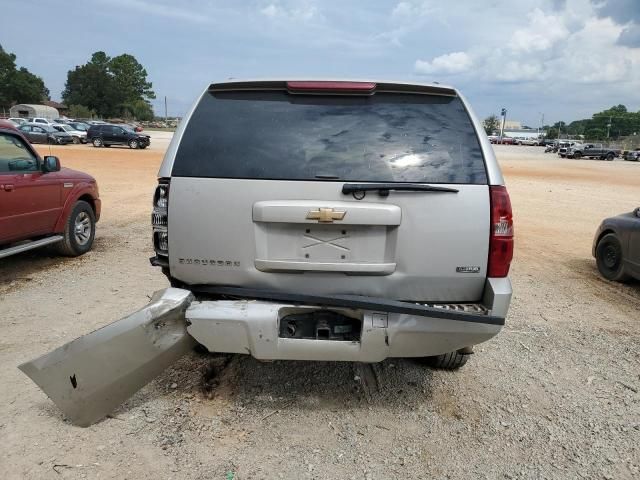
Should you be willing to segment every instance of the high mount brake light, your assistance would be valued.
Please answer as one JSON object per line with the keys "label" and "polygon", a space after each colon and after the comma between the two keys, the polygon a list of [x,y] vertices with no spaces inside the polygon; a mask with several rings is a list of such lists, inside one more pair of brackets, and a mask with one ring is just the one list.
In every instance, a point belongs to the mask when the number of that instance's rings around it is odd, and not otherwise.
{"label": "high mount brake light", "polygon": [[491,224],[488,265],[488,277],[507,277],[509,270],[511,261],[513,256],[514,242],[514,233],[512,209],[509,196],[505,186],[490,186],[491,220]]}
{"label": "high mount brake light", "polygon": [[374,93],[377,84],[373,82],[358,82],[336,81],[290,81],[286,83],[288,91],[295,93],[309,93],[313,92],[322,93],[329,93],[334,92],[340,94],[370,94]]}

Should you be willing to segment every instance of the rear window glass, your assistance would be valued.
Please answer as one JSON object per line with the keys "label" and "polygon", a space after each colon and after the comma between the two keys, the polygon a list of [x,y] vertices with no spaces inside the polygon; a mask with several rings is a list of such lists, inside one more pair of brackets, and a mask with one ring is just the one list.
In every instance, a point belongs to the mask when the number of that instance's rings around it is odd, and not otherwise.
{"label": "rear window glass", "polygon": [[318,178],[342,181],[457,183],[487,184],[482,152],[471,121],[459,98],[430,95],[378,93],[372,96],[329,96],[295,95],[278,91],[274,92],[234,92],[206,93],[190,119],[176,154],[172,176],[296,180],[314,180]]}

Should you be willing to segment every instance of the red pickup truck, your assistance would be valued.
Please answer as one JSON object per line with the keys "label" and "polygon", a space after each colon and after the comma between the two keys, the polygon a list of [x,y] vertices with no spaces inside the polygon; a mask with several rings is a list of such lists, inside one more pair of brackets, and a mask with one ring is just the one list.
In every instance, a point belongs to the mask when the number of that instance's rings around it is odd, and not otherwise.
{"label": "red pickup truck", "polygon": [[99,220],[101,204],[96,180],[88,174],[60,167],[59,159],[54,156],[40,157],[23,135],[12,127],[0,124],[0,258],[35,248],[53,244],[62,255],[77,256],[85,253],[91,249],[95,234],[95,223]]}

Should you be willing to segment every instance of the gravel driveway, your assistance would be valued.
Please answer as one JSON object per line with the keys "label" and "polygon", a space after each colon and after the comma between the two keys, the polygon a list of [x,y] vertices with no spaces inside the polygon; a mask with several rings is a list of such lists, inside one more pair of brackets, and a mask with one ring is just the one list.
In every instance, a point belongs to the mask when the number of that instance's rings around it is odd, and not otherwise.
{"label": "gravel driveway", "polygon": [[306,362],[259,362],[249,357],[191,354],[151,383],[105,420],[86,429],[71,426],[41,391],[16,369],[16,365],[110,322],[146,303],[151,292],[167,286],[163,275],[149,265],[151,195],[163,148],[139,151],[81,146],[52,147],[65,165],[88,171],[98,179],[104,208],[94,251],[78,259],[59,259],[41,250],[2,260],[0,267],[0,437],[3,441],[0,459],[4,478],[339,479],[480,478],[494,479],[585,478],[625,479],[640,478],[640,283],[612,284],[599,278],[590,252],[593,233],[601,218],[640,206],[640,164],[620,161],[561,160],[537,147],[495,146],[507,181],[516,216],[516,255],[511,277],[516,291],[505,329],[498,337],[480,346],[465,368],[455,373],[430,370],[411,360],[389,360],[377,365]]}

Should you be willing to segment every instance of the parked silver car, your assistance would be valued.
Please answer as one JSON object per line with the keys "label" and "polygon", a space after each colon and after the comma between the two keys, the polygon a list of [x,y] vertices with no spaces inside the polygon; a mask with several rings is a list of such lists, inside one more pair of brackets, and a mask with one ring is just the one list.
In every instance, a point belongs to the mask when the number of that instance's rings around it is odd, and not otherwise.
{"label": "parked silver car", "polygon": [[71,135],[74,144],[87,143],[87,131],[78,130],[70,125],[64,124],[55,124],[51,126],[56,130],[60,132],[64,132]]}
{"label": "parked silver car", "polygon": [[434,84],[331,81],[238,81],[210,84],[178,128],[165,155],[153,201],[153,265],[160,266],[174,287],[157,293],[148,307],[21,367],[76,424],[87,425],[105,415],[197,342],[212,352],[247,353],[259,359],[316,360],[378,362],[390,357],[418,357],[437,367],[453,369],[465,364],[475,345],[489,340],[503,328],[512,293],[508,274],[513,252],[513,220],[509,197],[494,153],[481,125],[457,89]]}
{"label": "parked silver car", "polygon": [[26,123],[19,126],[18,129],[31,143],[41,143],[65,145],[73,142],[73,138],[66,132],[62,132],[57,130],[50,125],[38,123]]}
{"label": "parked silver car", "polygon": [[14,117],[9,118],[7,120],[11,122],[17,126],[18,126],[28,122],[27,121],[25,118]]}

